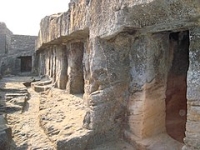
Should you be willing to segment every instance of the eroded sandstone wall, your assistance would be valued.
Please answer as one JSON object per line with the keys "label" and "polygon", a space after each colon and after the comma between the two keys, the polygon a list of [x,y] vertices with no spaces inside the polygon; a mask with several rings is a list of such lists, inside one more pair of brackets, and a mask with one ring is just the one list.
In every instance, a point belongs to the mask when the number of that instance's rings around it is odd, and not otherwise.
{"label": "eroded sandstone wall", "polygon": [[[136,149],[150,149],[148,146],[155,142],[155,139],[151,141],[151,138],[166,132],[165,129],[165,97],[166,83],[168,67],[168,59],[169,51],[168,53],[169,43],[169,33],[161,33],[157,34],[150,34],[143,36],[137,36],[131,40],[131,51],[129,55],[130,61],[130,69],[129,71],[131,79],[129,83],[129,97],[127,106],[128,112],[127,116],[128,118],[127,124],[129,125],[125,128],[124,134],[126,139],[136,147]],[[143,142],[147,139],[149,139],[148,143]]]}
{"label": "eroded sandstone wall", "polygon": [[49,42],[64,41],[72,39],[72,37],[82,37],[82,34],[85,33],[88,28],[90,28],[90,37],[100,36],[104,38],[108,38],[124,30],[133,29],[133,30],[138,29],[136,30],[142,29],[149,32],[156,32],[170,30],[187,27],[194,26],[199,16],[199,1],[195,0],[192,2],[185,0],[178,1],[174,0],[170,1],[164,0],[142,0],[134,1],[126,0],[122,1],[118,0],[115,0],[111,2],[107,0],[94,1],[90,0],[80,0],[75,2],[71,1],[69,5],[69,9],[67,12],[63,13],[56,14],[46,17],[41,20],[40,29],[37,45],[37,49]]}
{"label": "eroded sandstone wall", "polygon": [[[167,78],[172,63],[172,59],[170,53],[170,42],[169,33],[188,30],[191,32],[191,39],[190,66],[188,77],[188,99],[195,100],[193,103],[188,102],[188,114],[185,143],[186,146],[194,149],[198,149],[199,140],[193,138],[200,135],[194,133],[199,129],[191,129],[189,125],[197,127],[199,122],[198,105],[196,109],[197,100],[195,87],[199,84],[193,86],[198,80],[198,63],[196,56],[198,52],[198,35],[193,28],[199,26],[200,10],[200,2],[197,0],[192,1],[183,0],[179,1],[155,0],[124,1],[116,0],[111,2],[107,0],[92,1],[84,0],[78,1],[71,1],[67,12],[45,17],[42,21],[36,48],[39,58],[39,71],[42,75],[46,74],[53,78],[54,81],[64,81],[64,87],[66,84],[67,91],[73,90],[74,86],[73,81],[80,74],[76,67],[80,66],[79,70],[83,71],[84,89],[84,102],[87,107],[86,119],[83,125],[88,129],[92,130],[96,136],[111,140],[119,137],[123,137],[138,149],[156,149],[151,144],[162,146],[162,142],[156,143],[154,137],[159,137],[160,134],[168,135],[165,127],[166,107],[165,100],[166,96]],[[66,57],[64,58],[60,55],[61,49],[52,50],[55,45],[66,45]],[[59,60],[64,60],[64,67],[60,67]],[[63,72],[64,79],[58,76],[58,72]],[[81,58],[80,50],[83,51],[82,65],[80,64]],[[76,68],[75,74],[71,74],[74,70],[70,68]],[[80,46],[80,42],[82,42],[84,46]],[[172,146],[168,142],[166,146]],[[82,80],[80,83],[79,87],[82,86]],[[190,116],[190,112],[195,113]],[[191,121],[194,116],[195,121]],[[105,141],[99,140],[100,143]],[[192,81],[194,77],[195,83]],[[147,143],[146,139],[149,139]]]}

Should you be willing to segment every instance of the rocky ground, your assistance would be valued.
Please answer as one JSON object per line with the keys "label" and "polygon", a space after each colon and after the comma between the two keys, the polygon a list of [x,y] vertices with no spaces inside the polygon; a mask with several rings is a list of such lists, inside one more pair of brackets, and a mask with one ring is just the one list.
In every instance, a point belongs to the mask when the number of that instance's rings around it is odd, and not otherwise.
{"label": "rocky ground", "polygon": [[[82,95],[74,95],[66,94],[65,91],[53,88],[43,93],[43,94],[35,92],[32,88],[24,86],[24,82],[28,83],[33,80],[33,77],[18,77],[15,76],[11,77],[7,77],[0,80],[0,87],[1,102],[5,101],[6,102],[5,106],[7,115],[7,123],[12,129],[12,135],[11,150],[52,150],[56,149],[60,144],[62,150],[62,145],[65,145],[66,141],[68,141],[88,135],[91,131],[82,128],[83,123],[83,119],[85,115],[85,108],[83,102]],[[122,140],[111,142],[98,146],[93,150],[133,150],[133,148]]]}
{"label": "rocky ground", "polygon": [[54,149],[53,145],[40,127],[39,124],[38,114],[39,110],[39,100],[40,94],[39,94],[35,92],[30,88],[26,88],[23,84],[23,82],[31,81],[31,77],[9,77],[1,80],[0,84],[2,89],[0,93],[2,95],[10,94],[12,90],[13,95],[18,94],[19,94],[19,90],[20,91],[27,89],[27,94],[30,93],[30,95],[28,95],[29,99],[24,100],[24,97],[20,96],[13,98],[6,100],[6,109],[8,125],[12,128],[12,134],[13,138],[12,139],[11,150],[18,150],[39,149],[44,149],[49,150]]}

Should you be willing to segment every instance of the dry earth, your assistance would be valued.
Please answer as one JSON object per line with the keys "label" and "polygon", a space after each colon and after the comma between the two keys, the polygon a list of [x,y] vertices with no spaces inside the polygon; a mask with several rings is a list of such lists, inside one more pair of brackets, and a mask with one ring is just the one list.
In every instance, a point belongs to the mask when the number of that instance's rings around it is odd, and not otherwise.
{"label": "dry earth", "polygon": [[[11,150],[52,150],[56,149],[57,143],[59,141],[65,141],[72,138],[80,137],[91,132],[82,128],[84,115],[85,115],[85,108],[83,102],[82,95],[74,95],[66,94],[65,91],[53,88],[41,94],[34,91],[31,87],[26,88],[23,84],[25,82],[30,82],[34,77],[20,77],[14,76],[4,78],[0,81],[0,85],[1,89],[0,92],[2,99],[0,100],[5,100],[3,97],[10,94],[14,97],[6,99],[6,108],[8,125],[12,128],[12,132],[13,138],[11,146]],[[122,140],[118,140],[120,141],[116,141],[97,146],[94,150],[133,150],[133,148]],[[24,91],[28,93],[29,100],[23,96]]]}

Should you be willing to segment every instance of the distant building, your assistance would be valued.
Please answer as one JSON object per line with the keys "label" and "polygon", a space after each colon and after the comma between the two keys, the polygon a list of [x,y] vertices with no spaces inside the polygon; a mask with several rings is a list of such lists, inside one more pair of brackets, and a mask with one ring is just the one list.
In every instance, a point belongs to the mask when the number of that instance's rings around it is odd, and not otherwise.
{"label": "distant building", "polygon": [[23,73],[31,73],[35,72],[34,66],[35,62],[35,44],[36,36],[22,35],[15,35],[7,28],[5,23],[1,22],[0,23],[0,71],[1,75],[11,74],[15,75]]}

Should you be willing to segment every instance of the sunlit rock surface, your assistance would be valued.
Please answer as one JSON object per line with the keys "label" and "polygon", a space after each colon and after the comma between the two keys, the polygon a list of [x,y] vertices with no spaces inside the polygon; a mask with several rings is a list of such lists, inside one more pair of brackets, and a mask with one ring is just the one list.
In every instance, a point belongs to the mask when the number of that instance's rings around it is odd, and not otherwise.
{"label": "sunlit rock surface", "polygon": [[[36,43],[36,47],[38,71],[40,75],[46,75],[52,78],[57,88],[66,89],[66,93],[75,94],[84,94],[83,102],[85,105],[86,114],[83,123],[84,128],[91,131],[80,138],[74,138],[65,144],[73,147],[66,146],[61,149],[76,149],[78,145],[73,144],[77,142],[83,144],[82,149],[86,149],[93,148],[97,145],[122,139],[130,144],[137,149],[177,149],[200,150],[199,126],[200,122],[199,105],[199,62],[198,56],[200,45],[199,46],[200,25],[199,21],[200,17],[200,0],[195,0],[191,1],[185,0],[132,0],[115,0],[111,1],[107,0],[78,0],[69,2],[69,10],[63,13],[54,14],[46,17],[41,20],[39,36]],[[176,130],[176,120],[181,129],[178,133],[171,132]],[[182,56],[182,51],[187,52]],[[164,145],[162,141],[167,141]],[[180,93],[184,96],[180,97]]]}

